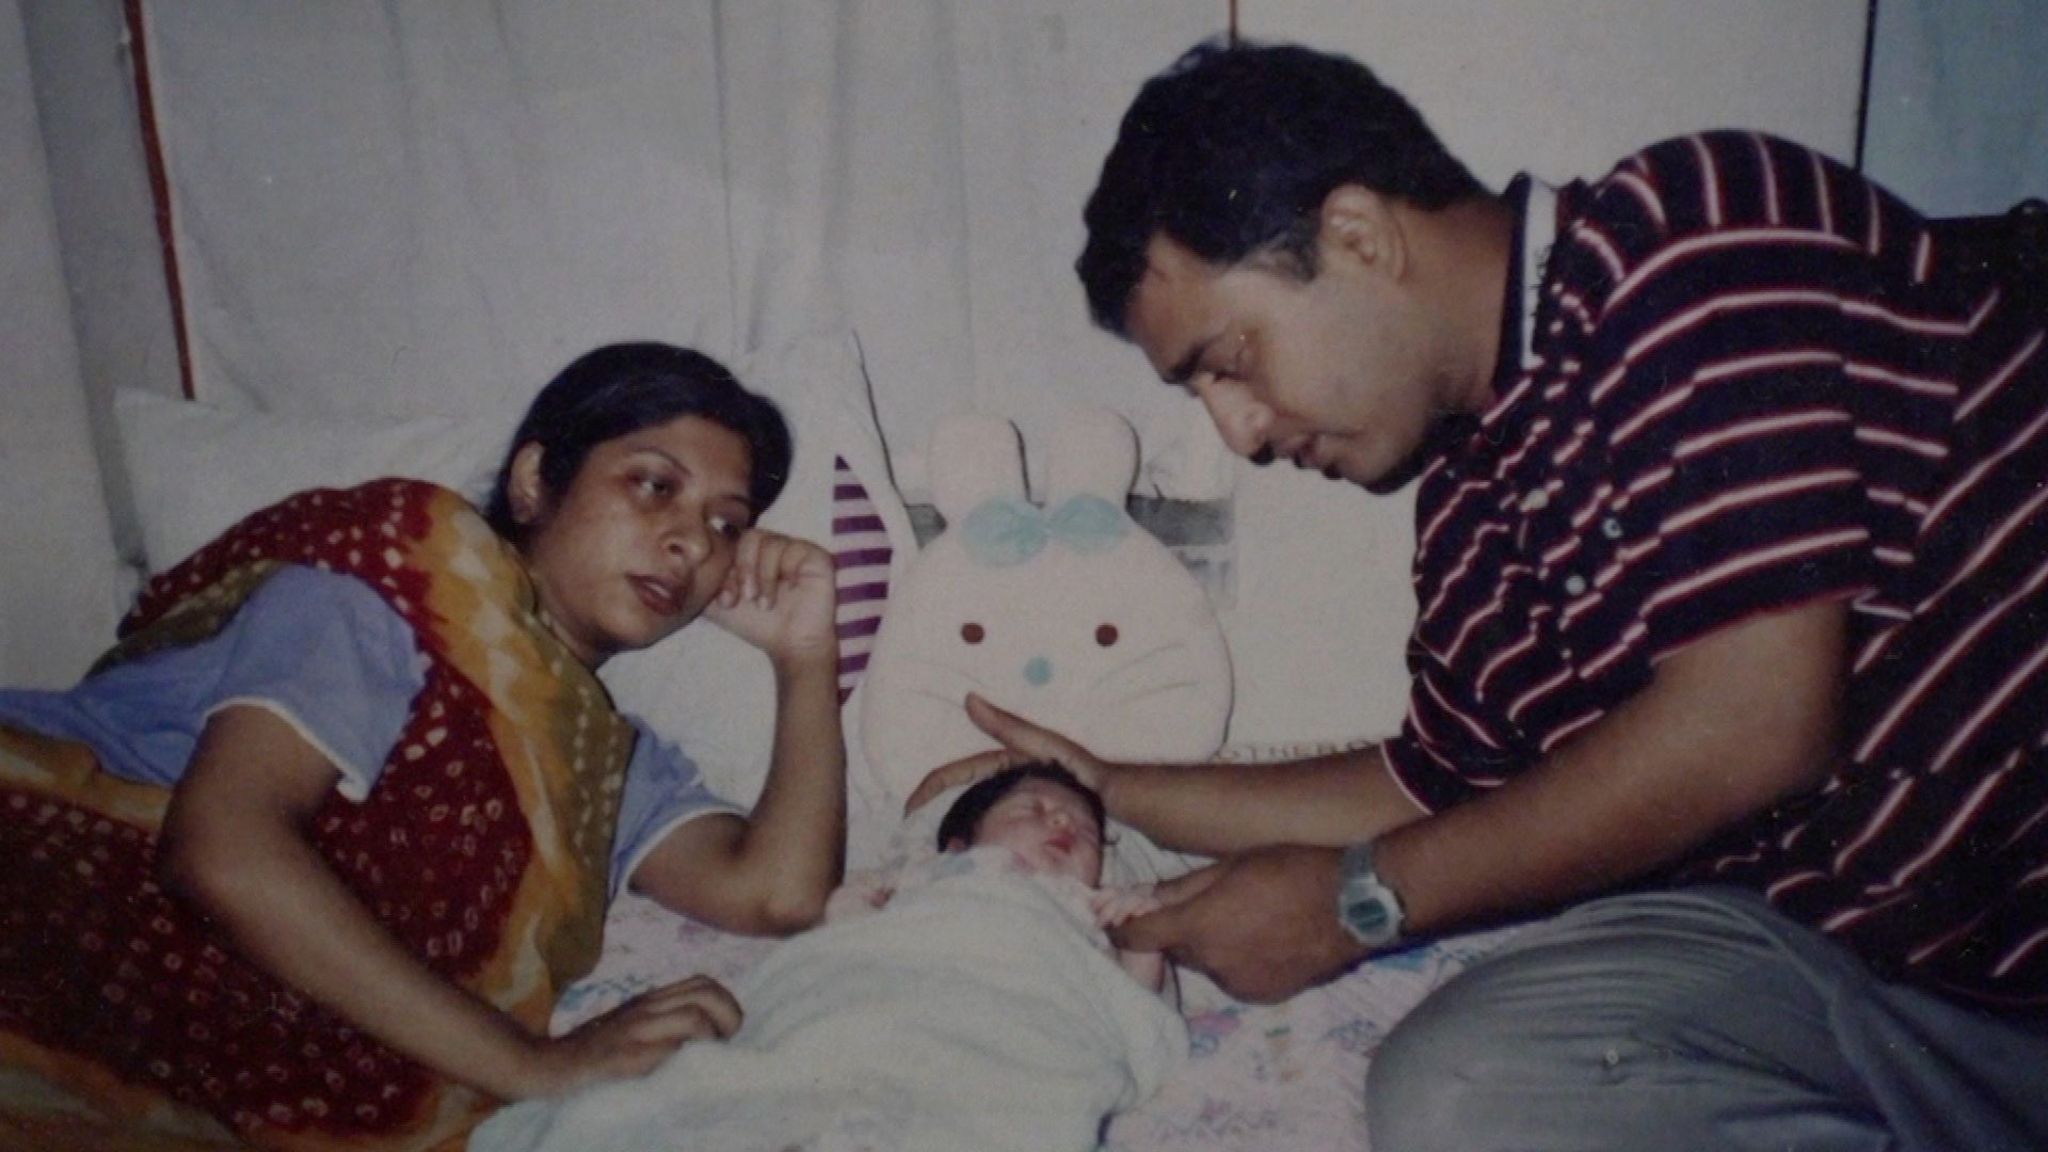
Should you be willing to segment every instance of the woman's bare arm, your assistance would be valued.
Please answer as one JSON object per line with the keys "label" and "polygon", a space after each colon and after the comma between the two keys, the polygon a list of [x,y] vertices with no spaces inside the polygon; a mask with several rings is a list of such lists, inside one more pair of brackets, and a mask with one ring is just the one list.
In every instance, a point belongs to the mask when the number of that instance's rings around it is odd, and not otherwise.
{"label": "woman's bare arm", "polygon": [[667,907],[728,931],[784,936],[816,924],[841,875],[845,813],[845,755],[840,723],[835,659],[776,666],[778,700],[771,768],[759,799],[748,819],[721,814],[692,820],[674,829],[644,858],[631,879],[635,889]]}
{"label": "woman's bare arm", "polygon": [[692,820],[671,831],[643,860],[630,879],[635,889],[668,907],[729,931],[783,936],[816,924],[842,872],[846,821],[845,755],[838,692],[833,570],[830,555],[811,542],[756,529],[743,538],[721,594],[704,617],[765,652],[775,672],[776,710],[770,770],[749,819],[721,815]]}
{"label": "woman's bare arm", "polygon": [[339,779],[335,767],[282,718],[259,706],[233,706],[212,717],[167,812],[161,836],[159,867],[167,886],[215,921],[252,962],[417,1062],[505,1100],[550,1093],[588,1079],[643,1073],[685,1039],[729,1033],[739,1020],[728,995],[709,980],[651,995],[557,1042],[534,1036],[510,1018],[435,974],[381,927],[314,850],[305,826]]}

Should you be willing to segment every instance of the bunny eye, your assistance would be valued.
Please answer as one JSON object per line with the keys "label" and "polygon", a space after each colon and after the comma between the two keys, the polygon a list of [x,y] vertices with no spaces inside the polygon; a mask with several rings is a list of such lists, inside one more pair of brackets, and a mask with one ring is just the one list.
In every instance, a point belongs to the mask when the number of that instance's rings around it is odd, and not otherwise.
{"label": "bunny eye", "polygon": [[1100,625],[1095,629],[1094,636],[1096,643],[1103,647],[1110,647],[1117,643],[1119,636],[1118,629],[1112,624],[1105,623]]}
{"label": "bunny eye", "polygon": [[976,645],[982,642],[986,634],[982,625],[974,622],[967,622],[961,626],[960,631],[961,638],[969,645]]}

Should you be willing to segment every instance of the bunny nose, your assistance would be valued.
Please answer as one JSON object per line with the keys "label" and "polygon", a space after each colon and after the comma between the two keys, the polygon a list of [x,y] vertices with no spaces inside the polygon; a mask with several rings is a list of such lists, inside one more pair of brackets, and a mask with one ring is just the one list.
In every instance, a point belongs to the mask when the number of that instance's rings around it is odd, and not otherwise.
{"label": "bunny nose", "polygon": [[1035,687],[1042,687],[1051,680],[1053,672],[1051,662],[1043,656],[1035,656],[1025,663],[1023,676],[1027,683]]}

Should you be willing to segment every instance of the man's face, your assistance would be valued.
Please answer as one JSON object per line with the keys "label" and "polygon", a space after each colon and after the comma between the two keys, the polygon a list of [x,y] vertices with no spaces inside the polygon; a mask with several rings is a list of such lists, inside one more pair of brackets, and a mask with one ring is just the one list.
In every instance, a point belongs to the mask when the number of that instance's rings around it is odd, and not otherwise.
{"label": "man's face", "polygon": [[1148,247],[1148,270],[1134,291],[1126,328],[1164,380],[1187,388],[1201,400],[1230,450],[1248,458],[1269,449],[1274,457],[1356,483],[1371,484],[1400,466],[1420,446],[1439,407],[1431,346],[1434,329],[1405,286],[1325,239],[1318,274],[1305,282],[1285,270],[1245,264],[1224,268],[1204,262],[1181,244],[1161,234]]}

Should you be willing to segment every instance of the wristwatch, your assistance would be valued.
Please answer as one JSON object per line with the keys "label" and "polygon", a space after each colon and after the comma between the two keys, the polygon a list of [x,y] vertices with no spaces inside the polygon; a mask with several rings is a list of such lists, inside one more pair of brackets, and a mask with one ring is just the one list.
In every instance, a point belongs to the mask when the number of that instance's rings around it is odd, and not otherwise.
{"label": "wristwatch", "polygon": [[1366,841],[1345,847],[1341,857],[1337,912],[1340,924],[1354,939],[1371,948],[1383,949],[1401,940],[1404,915],[1398,895],[1379,877],[1374,864],[1373,843]]}

